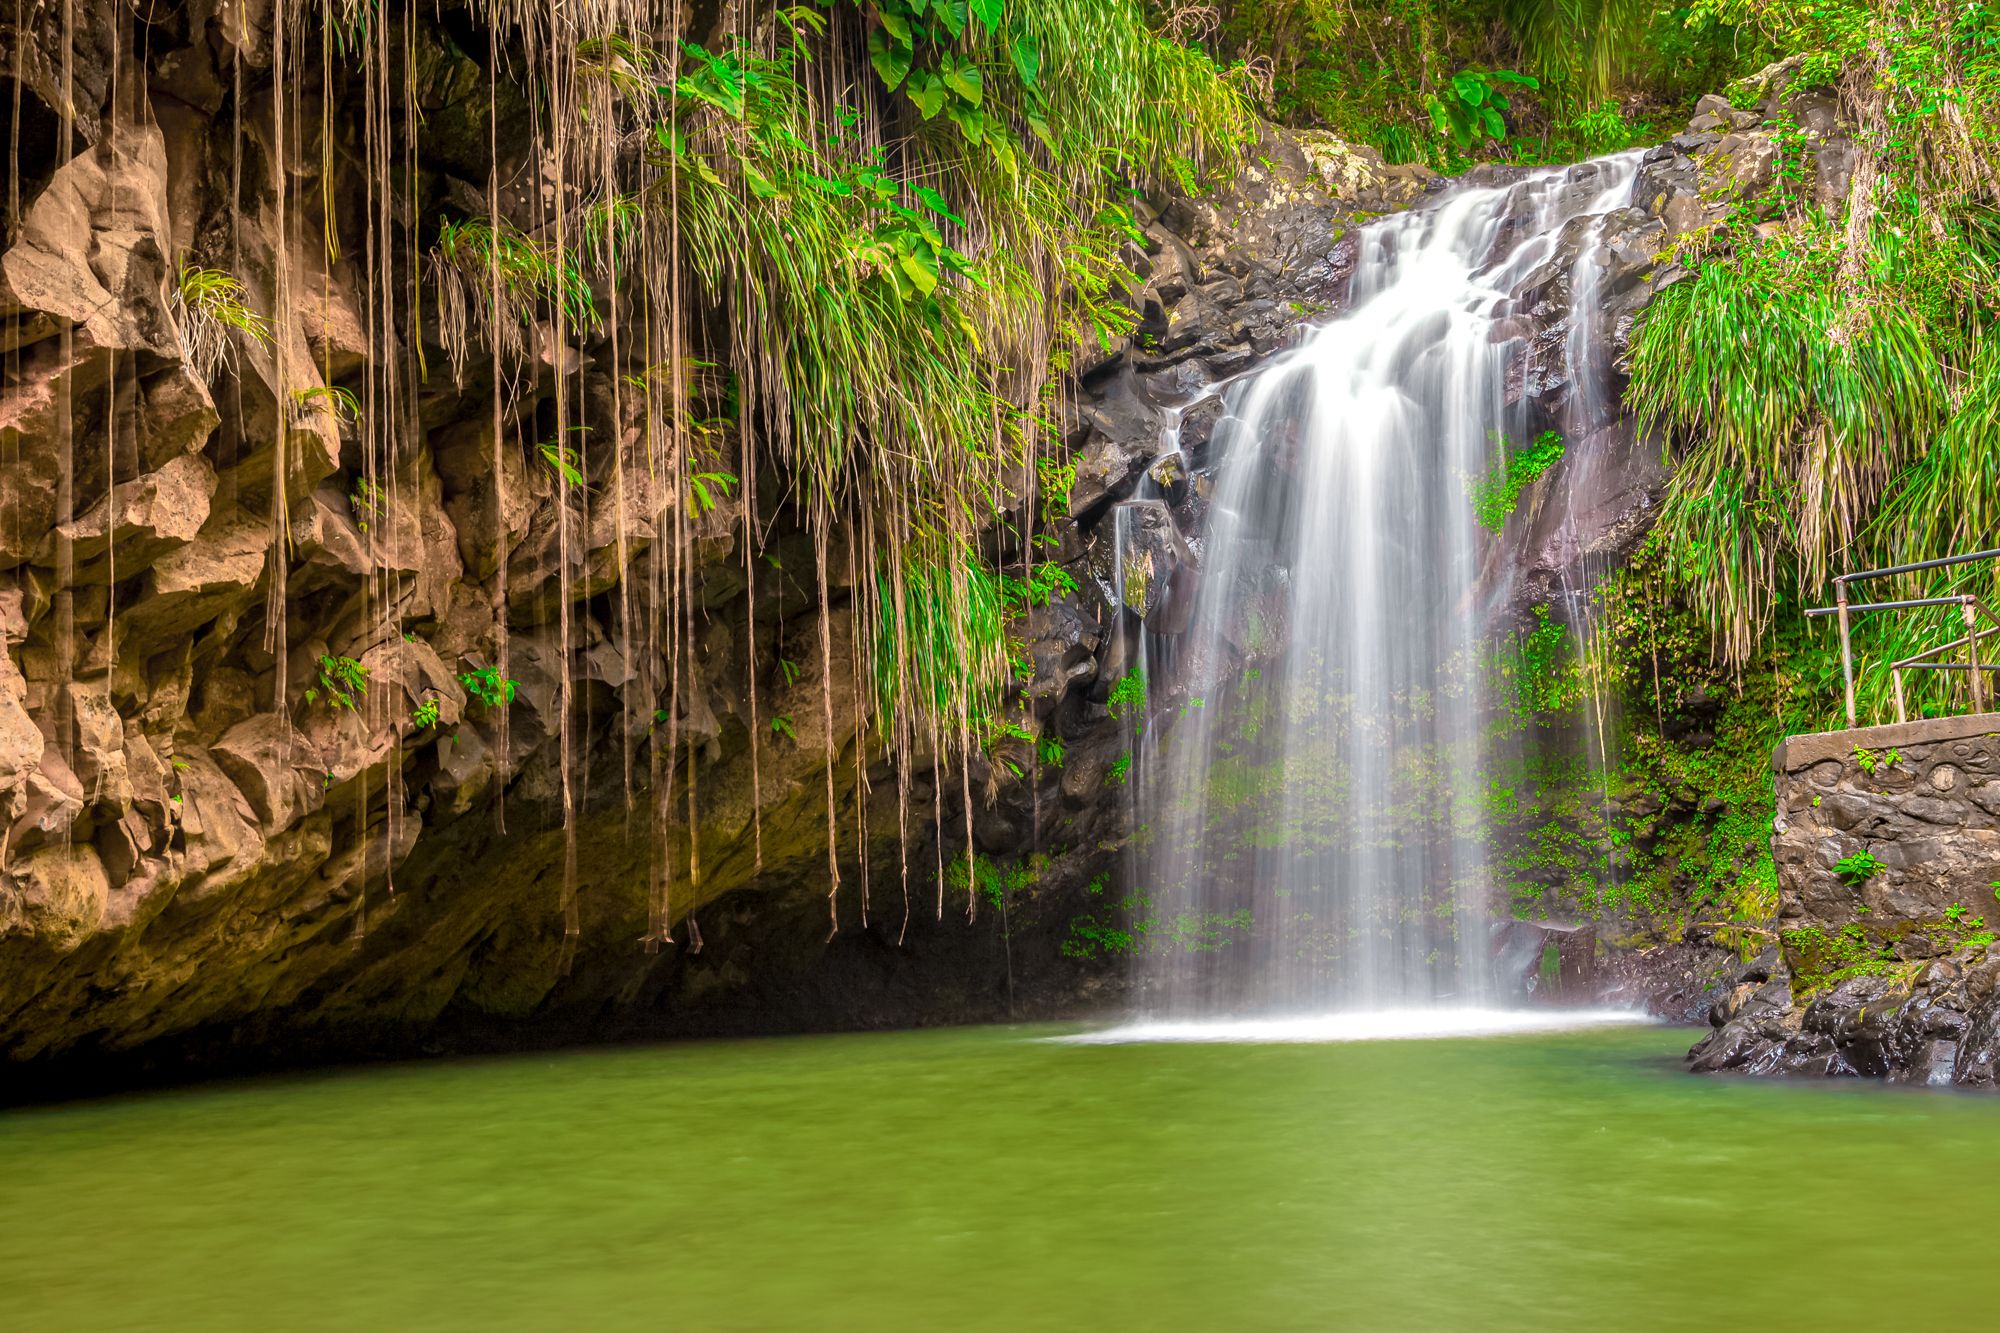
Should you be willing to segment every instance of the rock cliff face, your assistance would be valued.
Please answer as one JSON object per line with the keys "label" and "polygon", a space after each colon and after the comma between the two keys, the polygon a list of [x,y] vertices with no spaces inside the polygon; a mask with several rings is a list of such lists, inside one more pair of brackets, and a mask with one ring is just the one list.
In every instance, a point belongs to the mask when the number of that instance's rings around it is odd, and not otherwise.
{"label": "rock cliff face", "polygon": [[[488,169],[509,183],[501,208],[523,213],[548,169],[507,132],[490,161],[483,76],[452,13],[413,25],[408,116],[424,118],[424,154],[389,203],[370,190],[353,125],[385,111],[334,65],[290,71],[315,111],[307,126],[274,122],[272,13],[266,5],[196,2],[167,15],[78,0],[67,44],[52,0],[35,0],[0,28],[21,92],[8,137],[20,146],[0,257],[0,634],[0,1054],[22,1080],[103,1063],[120,1070],[644,1033],[738,1031],[1074,1012],[1118,995],[1117,968],[1066,954],[1066,931],[1129,834],[1128,796],[1112,772],[1125,735],[1105,704],[1141,629],[1174,633],[1184,573],[1197,563],[1217,391],[1344,300],[1358,224],[1438,197],[1448,183],[1318,135],[1271,134],[1221,195],[1147,199],[1129,289],[1138,328],[1079,361],[1064,430],[1077,466],[1058,556],[1080,589],[1033,610],[1023,626],[1034,717],[1067,751],[1061,767],[986,761],[899,777],[870,740],[849,553],[834,549],[820,578],[813,543],[784,501],[762,502],[768,563],[745,559],[742,493],[705,497],[647,484],[637,403],[595,376],[581,409],[599,449],[577,500],[533,454],[559,373],[633,363],[614,330],[523,329],[524,368],[498,390],[475,358],[460,379],[439,309],[408,310],[371,278],[353,239],[401,244],[446,201],[483,206]],[[1757,113],[1711,108],[1693,131],[1649,155],[1600,294],[1613,356],[1648,294],[1675,275],[1670,246],[1770,185],[1780,86]],[[1613,401],[1565,468],[1590,469],[1587,486],[1545,477],[1495,556],[1496,579],[1530,588],[1636,537],[1664,475]],[[1574,249],[1557,254],[1521,295],[1519,389],[1557,416],[1574,380],[1556,287],[1569,281]],[[198,318],[176,276],[189,261],[226,262],[243,295],[239,325]],[[1142,518],[1122,601],[1113,594],[1108,514],[1149,477],[1159,505]],[[973,848],[1011,877],[1006,921],[951,876],[970,808]],[[692,606],[667,662],[632,610],[671,577]],[[1840,170],[1832,122],[1811,130],[1820,189]],[[502,88],[494,115],[518,129],[531,111]],[[512,698],[493,692],[504,645]],[[392,427],[361,431],[354,404]]]}
{"label": "rock cliff face", "polygon": [[1716,1029],[1689,1056],[1696,1070],[1884,1077],[1901,1082],[1988,1087],[2000,1084],[2000,959],[1988,921],[2000,922],[2000,714],[1984,714],[1789,738],[1774,755],[1779,811],[1773,841],[1782,897],[1774,949],[1736,973],[1711,1016]]}
{"label": "rock cliff face", "polygon": [[[519,442],[541,438],[557,369],[632,362],[631,338],[525,329],[529,370],[496,390],[473,356],[459,379],[438,310],[406,311],[370,277],[352,238],[375,236],[355,133],[367,90],[318,64],[292,71],[314,111],[305,127],[273,123],[272,14],[263,6],[195,4],[164,18],[83,0],[68,45],[47,2],[0,29],[22,83],[19,168],[0,266],[6,397],[0,412],[0,874],[0,1051],[22,1081],[82,1068],[249,1062],[590,1036],[960,1020],[1067,1011],[1116,994],[1116,973],[1060,952],[1069,920],[1126,835],[1125,790],[1106,776],[1121,733],[1104,706],[1119,617],[1087,578],[1097,521],[1152,460],[1159,421],[1272,351],[1300,321],[1341,301],[1358,217],[1415,202],[1439,183],[1326,138],[1273,136],[1226,194],[1148,201],[1130,289],[1141,327],[1082,365],[1066,432],[1080,459],[1061,551],[1083,590],[1033,610],[1021,630],[1036,671],[1024,692],[1068,763],[921,772],[902,784],[869,736],[848,554],[834,549],[822,584],[812,544],[785,503],[765,504],[768,562],[745,560],[741,497],[648,488],[635,403],[595,376],[582,423],[621,449],[596,451],[577,500]],[[453,201],[485,204],[487,106],[450,15],[410,34],[425,150],[387,235]],[[669,667],[627,626],[664,578],[685,579],[690,614]],[[223,265],[241,287],[240,327],[203,322],[176,275],[194,261]],[[1005,922],[975,891],[941,885],[963,853],[967,803],[977,850],[1014,879]],[[511,134],[499,136],[503,180],[546,176]],[[511,699],[489,677],[504,643]],[[357,404],[393,431],[359,430]]]}

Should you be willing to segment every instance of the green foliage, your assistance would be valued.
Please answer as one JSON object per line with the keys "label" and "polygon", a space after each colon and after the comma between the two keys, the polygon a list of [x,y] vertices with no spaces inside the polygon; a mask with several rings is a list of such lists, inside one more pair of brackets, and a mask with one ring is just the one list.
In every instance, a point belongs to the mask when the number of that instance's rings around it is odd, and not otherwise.
{"label": "green foliage", "polygon": [[461,673],[457,679],[469,696],[490,710],[505,708],[513,701],[518,683],[515,679],[503,677],[495,667],[480,667]]}
{"label": "green foliage", "polygon": [[436,725],[440,716],[440,704],[438,698],[430,697],[420,702],[411,714],[411,722],[414,729],[424,730]]}
{"label": "green foliage", "polygon": [[1521,492],[1562,459],[1565,441],[1557,431],[1549,430],[1541,433],[1532,443],[1518,447],[1512,446],[1504,436],[1496,432],[1492,438],[1502,457],[1485,476],[1469,480],[1466,486],[1480,527],[1498,534],[1517,506]]}
{"label": "green foliage", "polygon": [[1061,767],[1065,759],[1065,747],[1060,739],[1051,735],[1044,735],[1040,740],[1038,746],[1038,757],[1043,764],[1052,767]]}
{"label": "green foliage", "polygon": [[981,853],[973,853],[969,859],[962,854],[946,863],[943,880],[947,890],[964,895],[970,882],[982,901],[995,909],[1036,887],[1047,864],[1047,857],[1037,852],[1017,862],[1003,864]]}
{"label": "green foliage", "polygon": [[351,510],[360,531],[366,532],[373,520],[382,516],[384,512],[384,502],[379,486],[369,478],[357,476],[351,484],[348,496]]}
{"label": "green foliage", "polygon": [[185,357],[203,379],[212,380],[233,355],[230,332],[239,333],[268,348],[274,337],[268,320],[249,306],[244,288],[236,278],[222,270],[201,267],[183,259],[169,293],[169,301]]}
{"label": "green foliage", "polygon": [[344,656],[322,654],[317,657],[317,684],[305,690],[304,699],[309,706],[323,699],[331,708],[353,710],[357,709],[357,697],[367,693],[368,669],[357,660]]}
{"label": "green foliage", "polygon": [[1081,960],[1093,960],[1101,956],[1115,956],[1130,955],[1136,951],[1137,943],[1132,931],[1100,922],[1096,914],[1081,914],[1071,919],[1068,934],[1059,947],[1064,956]]}
{"label": "green foliage", "polygon": [[586,477],[582,470],[583,458],[578,449],[558,441],[546,441],[538,444],[538,452],[544,466],[553,474],[563,479],[570,487],[582,487],[586,485]]}
{"label": "green foliage", "polygon": [[[1388,0],[1365,6],[1330,0],[1221,0],[1216,46],[1269,73],[1268,108],[1282,121],[1328,128],[1350,141],[1374,145],[1392,163],[1420,161],[1450,173],[1466,168],[1468,150],[1526,161],[1564,162],[1643,141],[1643,130],[1623,118],[1636,105],[1658,110],[1665,124],[1679,120],[1697,97],[1767,63],[1773,51],[1748,17],[1623,0]],[[1515,131],[1506,139],[1489,138],[1483,110],[1469,106],[1443,76],[1451,71],[1518,70],[1540,87],[1510,86],[1507,116]],[[1455,101],[1467,139],[1461,142],[1450,124]],[[1428,113],[1433,97],[1446,106],[1442,126]]]}
{"label": "green foliage", "polygon": [[1115,759],[1107,770],[1107,782],[1122,785],[1127,781],[1130,770],[1133,764],[1133,757],[1129,754],[1122,754]]}
{"label": "green foliage", "polygon": [[886,561],[876,580],[880,614],[876,629],[875,690],[880,713],[889,718],[902,703],[932,713],[948,730],[997,712],[1005,688],[1008,656],[1005,627],[1009,601],[1006,580],[980,562],[969,549],[949,564],[926,561],[909,551]]}
{"label": "green foliage", "polygon": [[726,498],[732,495],[739,479],[732,473],[711,470],[691,472],[688,479],[689,492],[693,513],[700,515],[713,511],[718,505],[718,496]]}
{"label": "green foliage", "polygon": [[461,370],[474,332],[493,340],[501,351],[517,358],[526,352],[526,332],[545,311],[552,318],[559,312],[573,331],[586,332],[597,328],[599,319],[584,262],[573,248],[559,248],[553,239],[532,238],[504,220],[442,218],[429,259],[430,273],[438,294],[442,340],[457,370]]}
{"label": "green foliage", "polygon": [[361,417],[359,398],[350,390],[341,386],[312,386],[292,391],[292,398],[296,416],[325,412],[332,415],[336,428],[357,423]]}
{"label": "green foliage", "polygon": [[1534,624],[1525,630],[1516,629],[1500,646],[1495,655],[1495,698],[1518,720],[1568,714],[1580,701],[1582,688],[1572,633],[1559,621],[1552,618],[1550,606],[1543,604],[1533,607]]}
{"label": "green foliage", "polygon": [[1606,99],[1582,112],[1561,127],[1566,137],[1575,142],[1586,156],[1604,155],[1626,149],[1644,137],[1651,127],[1629,123],[1615,100]]}
{"label": "green foliage", "polygon": [[1017,598],[1030,607],[1046,605],[1060,598],[1074,594],[1079,588],[1077,580],[1060,566],[1043,561],[1034,567],[1025,586],[1016,585],[1010,580],[1002,580],[1008,584],[1010,600]]}
{"label": "green foliage", "polygon": [[1910,966],[1895,961],[1892,942],[1873,938],[1859,926],[1849,925],[1832,934],[1818,926],[1785,930],[1780,937],[1791,969],[1793,993],[1802,999],[1851,977],[1866,975],[1885,975]]}
{"label": "green foliage", "polygon": [[797,742],[797,735],[795,725],[791,716],[786,713],[772,716],[769,726],[773,734]]}
{"label": "green foliage", "polygon": [[[647,163],[661,175],[648,205],[675,218],[683,261],[699,285],[726,294],[735,341],[758,366],[744,411],[785,422],[783,461],[797,505],[822,532],[858,513],[884,558],[862,597],[881,725],[899,737],[920,726],[955,744],[974,718],[994,714],[1016,657],[1004,630],[1010,590],[975,549],[975,532],[1014,503],[1000,479],[1035,457],[1051,417],[1044,391],[1079,335],[1112,340],[1136,320],[1124,293],[1135,281],[1123,262],[1131,189],[1230,160],[1253,128],[1246,104],[1204,54],[1154,35],[1133,0],[1048,0],[1016,6],[890,0],[862,9],[875,88],[842,93],[857,105],[827,100],[847,76],[816,71],[824,19],[810,11],[782,10],[768,46],[682,47],[669,109],[644,130]],[[1063,586],[1050,575],[1025,595],[1044,600]]]}
{"label": "green foliage", "polygon": [[1676,577],[1713,613],[1727,653],[1741,661],[1767,627],[1786,575],[1812,587],[1824,582],[1833,553],[1853,547],[1891,472],[1915,457],[1949,411],[1946,378],[1929,330],[1909,306],[1896,302],[1857,303],[1839,280],[1838,232],[1822,226],[1779,241],[1747,243],[1729,262],[1710,262],[1654,299],[1638,339],[1629,398],[1645,422],[1686,441],[1658,522]]}
{"label": "green foliage", "polygon": [[1148,699],[1148,683],[1144,670],[1135,669],[1126,673],[1115,682],[1107,698],[1107,705],[1113,717],[1122,721],[1131,716],[1143,725]]}
{"label": "green foliage", "polygon": [[1445,89],[1427,98],[1426,107],[1434,127],[1441,134],[1448,134],[1460,150],[1466,150],[1485,140],[1504,141],[1507,136],[1507,124],[1502,114],[1510,105],[1503,89],[1510,87],[1534,90],[1540,83],[1533,77],[1506,70],[1487,71],[1467,70],[1454,75]]}
{"label": "green foliage", "polygon": [[1076,480],[1077,463],[1074,459],[1062,460],[1045,454],[1036,461],[1041,499],[1041,517],[1044,525],[1051,527],[1069,516],[1070,499]]}
{"label": "green foliage", "polygon": [[[1989,7],[1927,0],[1714,0],[1693,7],[1689,21],[1752,24],[1801,62],[1798,84],[1840,81],[1853,110],[1872,124],[1861,143],[1869,162],[1843,212],[1824,215],[1798,189],[1812,144],[1802,128],[1778,125],[1777,192],[1702,240],[1693,276],[1656,296],[1636,344],[1629,402],[1677,442],[1678,472],[1659,519],[1672,573],[1694,603],[1710,607],[1726,660],[1742,664],[1773,631],[1781,607],[1819,598],[1835,563],[1861,567],[1939,557],[1983,543],[2000,519],[2000,463],[1989,443],[2000,418],[2000,361],[1991,349],[1996,264],[2000,256],[1987,163],[2000,110],[2000,43]],[[1916,616],[1866,622],[1857,632],[1891,659],[1947,638]],[[1902,580],[1905,597],[2000,586],[1994,572],[1956,570]],[[1946,707],[1961,685],[1929,672],[1914,684],[1916,712]],[[1864,661],[1861,691],[1876,706],[1887,692],[1887,672]],[[1751,81],[1735,91],[1748,104],[1765,86]]]}
{"label": "green foliage", "polygon": [[1858,745],[1854,747],[1853,754],[1857,767],[1865,774],[1872,776],[1880,769],[1892,768],[1901,762],[1902,758],[1898,749],[1892,748],[1881,754]]}
{"label": "green foliage", "polygon": [[1833,868],[1835,874],[1852,885],[1858,885],[1871,879],[1886,869],[1886,865],[1871,852],[1864,849],[1850,854],[1836,862]]}

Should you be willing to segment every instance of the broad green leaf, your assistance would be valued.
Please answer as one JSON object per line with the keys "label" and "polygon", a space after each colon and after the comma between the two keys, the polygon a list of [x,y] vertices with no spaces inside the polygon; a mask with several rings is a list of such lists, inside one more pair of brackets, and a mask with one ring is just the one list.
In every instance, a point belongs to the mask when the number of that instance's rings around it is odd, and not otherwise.
{"label": "broad green leaf", "polygon": [[969,61],[948,60],[940,69],[940,76],[946,85],[959,95],[969,105],[976,108],[982,105],[983,97],[983,86],[979,69]]}
{"label": "broad green leaf", "polygon": [[944,197],[936,190],[926,186],[911,186],[911,194],[934,212],[961,226],[965,225],[964,220],[952,211]]}
{"label": "broad green leaf", "polygon": [[997,31],[1002,24],[1004,4],[1002,0],[970,0],[970,11],[972,16],[990,32]]}
{"label": "broad green leaf", "polygon": [[753,194],[760,198],[770,199],[779,197],[782,192],[774,181],[746,161],[740,161],[746,182]]}
{"label": "broad green leaf", "polygon": [[1015,38],[1010,49],[1014,65],[1023,84],[1032,88],[1038,78],[1041,60],[1038,42],[1032,34],[1024,31]]}
{"label": "broad green leaf", "polygon": [[903,218],[917,229],[926,242],[934,246],[942,243],[942,237],[935,224],[921,214],[900,204],[890,203],[887,208],[893,215]]}
{"label": "broad green leaf", "polygon": [[1498,111],[1489,106],[1483,109],[1483,115],[1484,125],[1489,135],[1498,140],[1504,140],[1506,136],[1506,125]]}
{"label": "broad green leaf", "polygon": [[1051,129],[1041,109],[1037,106],[1031,106],[1025,111],[1024,118],[1031,132],[1052,152],[1056,149]]}
{"label": "broad green leaf", "polygon": [[923,258],[913,253],[904,253],[899,260],[898,267],[922,296],[928,296],[935,291],[939,281],[934,262],[927,266]]}
{"label": "broad green leaf", "polygon": [[931,6],[940,21],[954,39],[962,35],[968,18],[967,0],[931,0]]}
{"label": "broad green leaf", "polygon": [[901,85],[910,70],[914,54],[914,47],[908,42],[898,43],[886,36],[882,30],[878,29],[869,34],[870,61],[875,70],[886,86],[892,90]]}
{"label": "broad green leaf", "polygon": [[986,129],[984,117],[977,109],[954,103],[948,110],[947,115],[958,128],[969,143],[977,145],[983,141]]}
{"label": "broad green leaf", "polygon": [[905,45],[913,45],[913,37],[911,25],[907,16],[885,9],[878,12],[878,17],[882,27],[899,43]]}
{"label": "broad green leaf", "polygon": [[834,180],[808,172],[800,172],[801,179],[812,185],[823,193],[839,197],[847,197],[853,194],[853,188],[845,182]]}
{"label": "broad green leaf", "polygon": [[908,96],[926,121],[933,119],[943,110],[949,97],[949,91],[942,81],[925,71],[914,71],[910,74],[907,90]]}

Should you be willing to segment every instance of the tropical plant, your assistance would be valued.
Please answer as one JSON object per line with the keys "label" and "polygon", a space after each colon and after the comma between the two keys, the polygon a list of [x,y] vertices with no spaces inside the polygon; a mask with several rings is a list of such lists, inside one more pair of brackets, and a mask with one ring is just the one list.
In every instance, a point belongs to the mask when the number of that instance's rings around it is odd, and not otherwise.
{"label": "tropical plant", "polygon": [[457,679],[469,696],[491,710],[497,710],[509,706],[514,699],[518,681],[502,676],[496,667],[479,667],[461,673]]}
{"label": "tropical plant", "polygon": [[1836,862],[1833,867],[1834,873],[1851,884],[1857,885],[1875,877],[1887,868],[1885,863],[1866,849],[1849,854]]}
{"label": "tropical plant", "polygon": [[354,658],[320,653],[316,660],[316,684],[306,689],[304,699],[309,706],[323,699],[331,708],[353,710],[357,709],[357,697],[367,693],[368,668]]}
{"label": "tropical plant", "polygon": [[1564,454],[1564,440],[1558,432],[1547,429],[1531,443],[1520,447],[1512,446],[1503,434],[1495,432],[1492,439],[1501,456],[1491,470],[1482,477],[1470,479],[1467,484],[1477,523],[1490,532],[1499,533],[1516,508],[1521,492],[1557,463]]}
{"label": "tropical plant", "polygon": [[219,269],[203,268],[184,259],[169,290],[169,302],[184,356],[202,379],[210,382],[233,357],[232,330],[268,347],[273,339],[270,322],[247,304],[247,294],[238,279]]}
{"label": "tropical plant", "polygon": [[1426,98],[1426,107],[1437,133],[1449,136],[1462,151],[1486,140],[1501,142],[1507,138],[1508,128],[1503,113],[1510,107],[1504,88],[1533,90],[1540,85],[1535,77],[1505,70],[1466,70],[1454,75],[1445,89]]}

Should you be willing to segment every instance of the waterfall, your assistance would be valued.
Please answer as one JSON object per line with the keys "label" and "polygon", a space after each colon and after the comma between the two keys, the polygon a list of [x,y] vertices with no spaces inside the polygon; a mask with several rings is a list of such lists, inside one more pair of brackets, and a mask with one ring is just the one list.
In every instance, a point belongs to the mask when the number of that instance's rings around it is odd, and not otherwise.
{"label": "waterfall", "polygon": [[1486,611],[1494,589],[1480,585],[1482,542],[1467,490],[1531,424],[1520,387],[1507,384],[1528,319],[1554,327],[1546,311],[1517,311],[1517,295],[1531,274],[1545,292],[1552,266],[1572,243],[1578,257],[1568,274],[1566,429],[1586,430],[1606,411],[1596,280],[1600,219],[1630,202],[1637,153],[1460,191],[1433,207],[1381,220],[1363,230],[1348,310],[1227,394],[1210,455],[1214,473],[1199,586],[1185,633],[1146,650],[1169,679],[1156,693],[1166,702],[1139,751],[1144,771],[1134,881],[1149,943],[1141,976],[1144,1008],[1164,1016],[1480,1005],[1495,1000],[1485,839]]}

